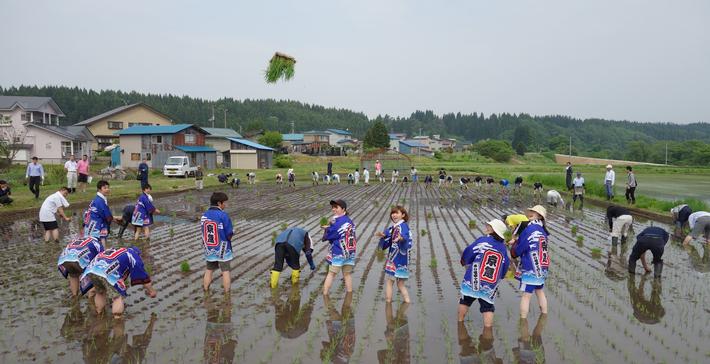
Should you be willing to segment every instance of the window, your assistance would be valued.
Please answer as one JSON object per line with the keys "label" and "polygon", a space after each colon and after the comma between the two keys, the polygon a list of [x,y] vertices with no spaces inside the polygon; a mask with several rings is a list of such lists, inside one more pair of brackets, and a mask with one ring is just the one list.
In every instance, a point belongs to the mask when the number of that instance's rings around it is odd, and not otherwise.
{"label": "window", "polygon": [[109,121],[108,124],[108,128],[111,129],[123,129],[123,122],[111,121]]}
{"label": "window", "polygon": [[31,114],[33,113],[29,112],[25,112],[21,114],[21,121],[27,121],[27,122],[31,121],[32,117]]}
{"label": "window", "polygon": [[148,126],[152,125],[150,123],[130,122],[128,124],[129,127],[136,126]]}
{"label": "window", "polygon": [[140,153],[131,153],[131,161],[140,161]]}
{"label": "window", "polygon": [[194,134],[185,134],[185,143],[188,144],[193,144],[196,142],[196,138]]}
{"label": "window", "polygon": [[62,141],[61,144],[61,150],[62,156],[68,156],[72,154],[72,143],[70,142]]}
{"label": "window", "polygon": [[150,161],[152,156],[151,157],[151,153],[145,153],[145,159],[148,161]]}
{"label": "window", "polygon": [[10,116],[2,115],[0,115],[0,126],[7,126],[12,124],[12,120],[11,120]]}
{"label": "window", "polygon": [[162,144],[162,137],[161,135],[157,135],[152,137],[152,143],[155,144]]}

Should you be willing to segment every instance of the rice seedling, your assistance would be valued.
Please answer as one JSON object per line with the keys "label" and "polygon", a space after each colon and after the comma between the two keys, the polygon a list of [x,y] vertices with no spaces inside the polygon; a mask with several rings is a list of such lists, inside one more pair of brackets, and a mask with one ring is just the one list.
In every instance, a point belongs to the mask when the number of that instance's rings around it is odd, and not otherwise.
{"label": "rice seedling", "polygon": [[329,222],[327,218],[325,217],[321,217],[319,221],[320,225],[320,226],[324,226],[329,224]]}
{"label": "rice seedling", "polygon": [[474,220],[469,220],[468,225],[469,229],[475,229],[477,225],[476,221]]}
{"label": "rice seedling", "polygon": [[578,227],[577,225],[573,225],[571,229],[571,233],[574,237],[576,235],[578,231]]}
{"label": "rice seedling", "polygon": [[190,272],[190,267],[189,262],[185,260],[181,262],[180,267],[181,272],[186,273]]}
{"label": "rice seedling", "polygon": [[597,259],[601,257],[602,250],[601,249],[601,248],[596,247],[591,249],[591,254],[593,258]]}
{"label": "rice seedling", "polygon": [[436,269],[438,265],[437,260],[436,258],[431,258],[430,263],[430,268],[435,269]]}
{"label": "rice seedling", "polygon": [[582,247],[583,245],[584,240],[584,236],[580,235],[578,235],[576,240],[577,244],[578,247]]}

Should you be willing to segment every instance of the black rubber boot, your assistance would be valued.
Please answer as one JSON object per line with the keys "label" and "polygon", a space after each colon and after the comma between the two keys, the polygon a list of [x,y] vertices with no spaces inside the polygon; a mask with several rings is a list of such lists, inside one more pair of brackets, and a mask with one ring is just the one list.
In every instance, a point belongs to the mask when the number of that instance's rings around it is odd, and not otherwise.
{"label": "black rubber boot", "polygon": [[618,243],[618,237],[612,237],[612,246],[616,246]]}
{"label": "black rubber boot", "polygon": [[661,261],[654,263],[653,262],[654,268],[654,278],[661,278],[663,267],[663,262],[661,259]]}
{"label": "black rubber boot", "polygon": [[627,237],[626,236],[622,236],[621,239],[621,244],[626,244],[627,240]]}
{"label": "black rubber boot", "polygon": [[628,272],[633,275],[634,273],[635,275],[635,270],[637,261],[635,260],[629,260],[628,265]]}

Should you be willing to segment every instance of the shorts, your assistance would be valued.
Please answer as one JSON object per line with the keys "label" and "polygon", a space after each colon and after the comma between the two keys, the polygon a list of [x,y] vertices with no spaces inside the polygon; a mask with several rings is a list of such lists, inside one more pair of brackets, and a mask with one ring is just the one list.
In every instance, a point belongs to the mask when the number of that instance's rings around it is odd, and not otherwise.
{"label": "shorts", "polygon": [[385,276],[387,280],[395,281],[407,281],[408,279],[409,278],[404,278],[396,277],[395,275],[389,274],[385,274]]}
{"label": "shorts", "polygon": [[223,272],[228,272],[231,270],[231,266],[230,261],[207,261],[207,265],[206,266],[208,270],[213,271],[218,269],[218,268]]}
{"label": "shorts", "polygon": [[697,219],[695,224],[690,234],[694,238],[698,238],[702,234],[706,238],[710,238],[710,216],[704,216]]}
{"label": "shorts", "polygon": [[79,278],[78,277],[82,274],[84,270],[81,267],[78,262],[64,262],[62,265],[64,268],[68,276],[75,277]]}
{"label": "shorts", "polygon": [[337,274],[341,272],[341,269],[344,274],[348,274],[352,273],[353,269],[353,266],[351,265],[335,266],[331,264],[329,267],[329,272],[332,273]]}
{"label": "shorts", "polygon": [[474,301],[478,300],[479,302],[479,309],[480,313],[489,312],[495,312],[495,308],[494,304],[492,304],[484,300],[479,298],[475,298],[468,296],[461,296],[463,297],[459,300],[459,304],[468,306],[469,308],[473,303]]}
{"label": "shorts", "polygon": [[544,287],[544,284],[540,285],[537,285],[525,284],[521,282],[520,287],[520,291],[523,292],[528,293],[532,293],[536,290],[545,288]]}
{"label": "shorts", "polygon": [[88,177],[88,175],[79,173],[81,174],[78,175],[78,182],[80,182],[87,183]]}
{"label": "shorts", "polygon": [[103,277],[93,274],[89,274],[93,286],[97,293],[106,294],[110,298],[115,297],[120,295],[109,282]]}
{"label": "shorts", "polygon": [[45,231],[49,231],[54,230],[59,228],[58,226],[58,222],[56,221],[53,221],[49,222],[42,222],[43,226]]}

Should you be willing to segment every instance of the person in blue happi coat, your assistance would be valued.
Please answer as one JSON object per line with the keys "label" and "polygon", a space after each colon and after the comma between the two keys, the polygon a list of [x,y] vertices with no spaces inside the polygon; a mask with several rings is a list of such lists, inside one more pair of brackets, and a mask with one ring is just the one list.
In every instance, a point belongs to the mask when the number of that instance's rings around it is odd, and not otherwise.
{"label": "person in blue happi coat", "polygon": [[409,254],[413,244],[412,234],[407,223],[409,216],[405,208],[398,205],[391,209],[390,215],[393,225],[386,229],[385,232],[379,232],[375,235],[380,238],[379,245],[380,249],[388,249],[388,253],[384,269],[387,280],[385,290],[386,302],[391,302],[393,294],[393,287],[395,280],[405,303],[410,303],[409,293],[405,284],[409,276]]}

